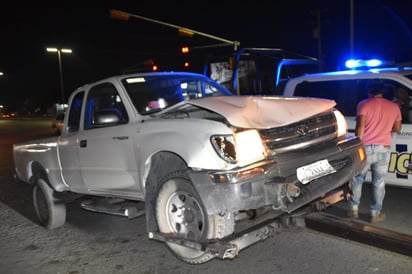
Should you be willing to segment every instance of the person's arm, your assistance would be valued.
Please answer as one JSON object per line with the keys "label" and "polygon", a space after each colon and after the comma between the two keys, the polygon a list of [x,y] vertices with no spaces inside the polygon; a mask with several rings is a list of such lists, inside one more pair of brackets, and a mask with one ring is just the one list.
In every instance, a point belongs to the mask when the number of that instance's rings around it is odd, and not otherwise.
{"label": "person's arm", "polygon": [[361,141],[363,139],[364,131],[365,127],[366,115],[358,115],[356,120],[355,135],[358,136]]}
{"label": "person's arm", "polygon": [[399,132],[401,129],[401,121],[399,120],[397,121],[395,121],[392,128],[392,132]]}

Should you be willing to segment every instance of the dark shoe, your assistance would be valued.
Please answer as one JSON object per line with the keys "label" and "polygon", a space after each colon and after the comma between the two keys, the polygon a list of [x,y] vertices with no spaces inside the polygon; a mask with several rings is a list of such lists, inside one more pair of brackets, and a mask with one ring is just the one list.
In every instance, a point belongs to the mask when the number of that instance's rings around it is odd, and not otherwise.
{"label": "dark shoe", "polygon": [[380,213],[377,215],[372,215],[371,218],[371,222],[373,223],[377,222],[381,222],[385,220],[386,218],[386,214],[381,212],[382,213]]}
{"label": "dark shoe", "polygon": [[347,216],[350,218],[357,218],[359,217],[359,213],[358,210],[351,209],[347,212]]}

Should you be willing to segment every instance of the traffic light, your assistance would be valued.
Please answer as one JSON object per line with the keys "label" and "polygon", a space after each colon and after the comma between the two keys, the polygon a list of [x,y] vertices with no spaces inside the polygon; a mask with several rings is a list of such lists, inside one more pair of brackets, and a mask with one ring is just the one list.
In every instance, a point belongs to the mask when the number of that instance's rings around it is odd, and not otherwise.
{"label": "traffic light", "polygon": [[150,67],[152,71],[157,71],[159,69],[158,66],[155,61],[151,59],[148,59],[143,62],[146,68]]}
{"label": "traffic light", "polygon": [[182,46],[181,48],[181,52],[184,54],[189,54],[190,52],[190,48],[187,46]]}
{"label": "traffic light", "polygon": [[192,31],[188,29],[183,28],[179,28],[178,30],[179,36],[193,37],[195,33]]}
{"label": "traffic light", "polygon": [[188,68],[190,67],[190,63],[187,59],[191,57],[189,57],[190,51],[190,50],[189,46],[181,46],[181,52],[185,57],[181,58],[183,59],[183,64],[184,68]]}
{"label": "traffic light", "polygon": [[130,19],[130,14],[127,13],[119,10],[115,10],[113,9],[108,12],[110,12],[110,16],[114,19],[122,20],[127,21]]}

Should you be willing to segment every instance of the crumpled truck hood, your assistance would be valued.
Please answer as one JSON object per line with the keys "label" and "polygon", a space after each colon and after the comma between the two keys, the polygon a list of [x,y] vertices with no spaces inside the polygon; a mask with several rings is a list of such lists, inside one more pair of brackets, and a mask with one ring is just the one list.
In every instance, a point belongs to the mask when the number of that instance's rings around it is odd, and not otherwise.
{"label": "crumpled truck hood", "polygon": [[326,99],[302,97],[259,96],[217,96],[202,98],[184,102],[186,103],[211,110],[225,117],[233,126],[245,128],[251,128],[264,129],[282,126],[293,123],[331,109],[336,105],[335,101]]}

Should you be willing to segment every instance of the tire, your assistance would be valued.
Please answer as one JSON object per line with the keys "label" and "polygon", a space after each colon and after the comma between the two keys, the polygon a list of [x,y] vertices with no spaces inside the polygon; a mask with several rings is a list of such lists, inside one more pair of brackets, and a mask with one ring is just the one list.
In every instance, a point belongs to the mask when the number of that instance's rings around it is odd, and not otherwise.
{"label": "tire", "polygon": [[[156,219],[160,232],[165,233],[172,233],[184,238],[194,240],[200,243],[204,243],[209,239],[221,238],[232,233],[234,229],[234,222],[233,213],[226,216],[215,215],[211,216],[207,215],[206,211],[189,178],[181,171],[170,173],[164,181],[158,193],[156,200]],[[185,262],[191,264],[200,264],[205,263],[213,259],[215,255],[180,245],[166,242],[166,244],[176,257]]]}
{"label": "tire", "polygon": [[66,218],[66,207],[64,201],[55,197],[55,191],[41,178],[37,180],[37,181],[33,189],[33,198],[34,208],[38,219],[40,224],[41,225],[48,229],[54,229],[64,225]]}

